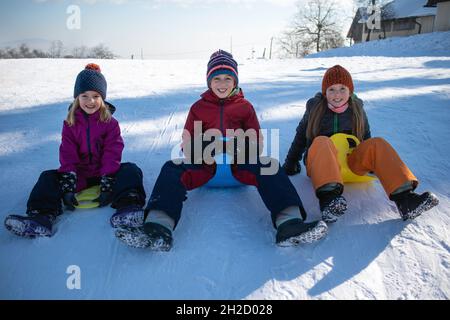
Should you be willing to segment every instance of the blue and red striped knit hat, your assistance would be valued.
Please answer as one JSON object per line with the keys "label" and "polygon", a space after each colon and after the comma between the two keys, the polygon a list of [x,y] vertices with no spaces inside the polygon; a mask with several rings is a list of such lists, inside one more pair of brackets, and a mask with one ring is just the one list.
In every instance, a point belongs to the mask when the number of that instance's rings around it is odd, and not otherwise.
{"label": "blue and red striped knit hat", "polygon": [[211,79],[220,74],[227,74],[231,76],[235,79],[235,84],[237,88],[238,82],[238,67],[237,62],[233,59],[233,55],[223,50],[218,50],[212,54],[208,63],[207,68],[207,84],[209,88],[210,86]]}

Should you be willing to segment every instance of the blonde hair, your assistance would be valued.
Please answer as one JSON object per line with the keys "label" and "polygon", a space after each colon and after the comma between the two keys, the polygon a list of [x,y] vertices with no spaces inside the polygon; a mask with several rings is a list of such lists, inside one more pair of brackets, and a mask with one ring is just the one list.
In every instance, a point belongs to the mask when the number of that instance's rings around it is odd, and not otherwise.
{"label": "blonde hair", "polygon": [[[328,103],[326,97],[323,97],[313,108],[313,109],[309,116],[306,134],[307,139],[311,141],[319,135],[321,121],[328,107]],[[365,124],[364,113],[360,104],[355,101],[354,102],[351,96],[348,101],[349,107],[353,112],[352,127],[352,134],[354,135],[361,141],[363,140],[366,128],[365,129]]]}
{"label": "blonde hair", "polygon": [[[79,97],[77,97],[73,102],[70,107],[69,110],[66,120],[65,120],[69,126],[71,126],[75,125],[75,112],[80,106]],[[100,112],[100,121],[104,122],[108,122],[112,119],[112,115],[102,98],[101,102],[101,105],[99,110]]]}

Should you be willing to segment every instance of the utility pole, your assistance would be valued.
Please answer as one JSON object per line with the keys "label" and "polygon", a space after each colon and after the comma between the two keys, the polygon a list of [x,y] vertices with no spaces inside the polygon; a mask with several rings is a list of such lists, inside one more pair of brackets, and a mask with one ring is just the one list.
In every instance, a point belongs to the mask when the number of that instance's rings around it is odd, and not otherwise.
{"label": "utility pole", "polygon": [[269,55],[269,59],[272,59],[272,51],[273,41],[274,37],[271,37],[270,48]]}
{"label": "utility pole", "polygon": [[233,44],[232,35],[230,38],[230,52],[232,55],[233,49]]}
{"label": "utility pole", "polygon": [[143,57],[143,48],[141,48],[141,60],[145,59]]}

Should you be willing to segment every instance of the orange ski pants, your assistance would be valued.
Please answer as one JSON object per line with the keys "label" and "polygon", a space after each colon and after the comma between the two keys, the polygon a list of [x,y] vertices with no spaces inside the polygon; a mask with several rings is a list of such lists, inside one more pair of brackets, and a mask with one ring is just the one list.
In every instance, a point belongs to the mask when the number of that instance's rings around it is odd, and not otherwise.
{"label": "orange ski pants", "polygon": [[[379,179],[388,197],[393,192],[408,182],[412,182],[414,189],[418,184],[418,180],[400,158],[398,154],[388,142],[381,138],[370,138],[360,143],[347,158],[349,169],[357,175],[365,175],[369,172],[373,172]],[[314,139],[312,144],[309,149],[306,162],[307,174],[311,179],[315,190],[329,183],[338,183],[343,184],[337,155],[338,151],[330,138],[323,136],[319,136]]]}

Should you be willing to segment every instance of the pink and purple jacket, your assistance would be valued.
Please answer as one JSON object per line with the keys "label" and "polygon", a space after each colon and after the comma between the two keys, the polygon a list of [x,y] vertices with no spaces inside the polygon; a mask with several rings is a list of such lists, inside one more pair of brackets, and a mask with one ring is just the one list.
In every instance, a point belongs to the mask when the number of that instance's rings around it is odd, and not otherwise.
{"label": "pink and purple jacket", "polygon": [[[87,187],[87,178],[98,177],[115,174],[119,170],[124,146],[119,125],[116,119],[112,118],[109,122],[100,122],[99,111],[91,115],[86,114],[80,107],[75,112],[75,125],[70,126],[64,121],[62,133],[62,141],[60,147],[59,156],[61,165],[57,172],[75,172],[77,175],[77,192]],[[110,109],[115,110],[113,106],[107,103],[107,105]]]}

